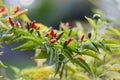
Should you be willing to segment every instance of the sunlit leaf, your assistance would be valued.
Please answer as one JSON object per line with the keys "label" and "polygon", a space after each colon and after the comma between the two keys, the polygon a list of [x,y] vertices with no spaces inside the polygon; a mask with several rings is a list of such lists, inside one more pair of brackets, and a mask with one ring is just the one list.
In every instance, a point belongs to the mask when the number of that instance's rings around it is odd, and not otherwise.
{"label": "sunlit leaf", "polygon": [[36,37],[37,38],[30,36],[24,36],[20,37],[23,38],[23,39],[32,41],[36,43],[40,43],[40,39]]}
{"label": "sunlit leaf", "polygon": [[99,60],[101,60],[99,58],[96,54],[96,53],[90,50],[86,50],[80,53],[83,55],[87,55]]}
{"label": "sunlit leaf", "polygon": [[112,27],[109,27],[105,29],[111,32],[111,33],[116,35],[120,37],[120,32]]}
{"label": "sunlit leaf", "polygon": [[19,74],[20,70],[21,69],[16,68],[18,67],[11,66],[10,67],[15,74]]}
{"label": "sunlit leaf", "polygon": [[0,67],[7,68],[7,66],[3,64],[3,63],[0,59]]}
{"label": "sunlit leaf", "polygon": [[120,45],[118,44],[119,45],[115,44],[106,44],[106,46],[108,46],[112,48],[120,48]]}
{"label": "sunlit leaf", "polygon": [[103,40],[102,42],[109,44],[116,44],[120,41],[113,39],[111,40]]}
{"label": "sunlit leaf", "polygon": [[97,26],[95,22],[90,18],[85,16],[85,17],[88,21],[93,29],[96,30]]}
{"label": "sunlit leaf", "polygon": [[48,27],[40,23],[35,23],[37,24],[35,25],[40,27],[40,30],[48,30]]}
{"label": "sunlit leaf", "polygon": [[38,43],[31,42],[33,41],[29,41],[15,48],[12,49],[15,50],[27,50],[34,49],[37,44]]}

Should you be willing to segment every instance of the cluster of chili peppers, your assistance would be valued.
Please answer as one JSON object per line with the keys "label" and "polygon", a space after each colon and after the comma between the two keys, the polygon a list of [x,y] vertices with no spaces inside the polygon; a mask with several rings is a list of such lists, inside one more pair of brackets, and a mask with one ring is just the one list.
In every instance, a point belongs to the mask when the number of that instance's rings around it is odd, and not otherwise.
{"label": "cluster of chili peppers", "polygon": [[[9,19],[9,23],[10,23],[12,27],[16,26],[20,28],[21,26],[20,22],[18,21],[14,22],[14,21],[11,17],[7,18]],[[31,23],[31,28],[37,30],[37,31],[41,29],[40,28],[39,26],[36,26],[36,21],[34,19]],[[26,20],[25,25],[28,23]]]}
{"label": "cluster of chili peppers", "polygon": [[[51,43],[55,43],[57,41],[55,37],[54,39],[55,33],[54,29],[52,29],[49,33],[45,34],[45,37],[51,36],[52,37],[50,41]],[[9,21],[11,25],[11,26],[15,26],[15,25],[19,27],[22,25],[18,22],[20,21],[16,21],[16,24],[11,17],[9,17]],[[34,19],[31,23],[31,28],[33,29],[40,30],[40,27],[36,26],[36,21]],[[66,40],[67,45],[71,43],[72,39],[73,38],[68,38],[67,42]],[[82,42],[85,37],[85,35],[83,33],[80,39]],[[26,21],[26,23],[27,23],[27,22]],[[68,23],[67,24],[68,26]]]}
{"label": "cluster of chili peppers", "polygon": [[[54,30],[53,28],[50,32],[45,35],[45,37],[51,36],[52,37],[50,41],[52,43],[58,42],[57,41],[57,39],[53,37],[57,36],[56,35]],[[67,45],[71,43],[70,42],[72,41],[72,38],[68,38],[67,42],[66,40]],[[58,36],[59,36],[59,35],[58,34]]]}
{"label": "cluster of chili peppers", "polygon": [[45,37],[47,37],[51,36],[53,38],[49,41],[52,43],[55,43],[57,41],[55,37],[54,39],[55,33],[54,29],[53,28],[50,32],[45,34]]}
{"label": "cluster of chili peppers", "polygon": [[20,22],[18,21],[14,22],[14,21],[11,17],[7,18],[9,19],[9,23],[10,23],[12,27],[16,26],[20,28],[21,26]]}
{"label": "cluster of chili peppers", "polygon": [[[54,29],[50,29],[52,30],[50,32],[45,34],[45,37],[51,36],[52,37],[50,41],[52,44],[58,41],[57,40],[55,37],[56,35]],[[14,21],[10,16],[9,18],[9,22],[11,25],[12,26],[16,26],[20,28],[21,26],[20,22],[18,21],[14,22]],[[40,26],[36,26],[36,22],[37,21],[33,20],[30,25],[32,29],[34,29],[38,31],[39,29],[40,31]],[[70,44],[72,42],[72,38],[70,36],[66,42],[66,45]],[[21,7],[17,6],[14,11],[14,13],[15,13],[19,12],[20,8]],[[64,26],[68,28],[70,26],[69,22],[66,22]],[[5,10],[4,6],[3,8],[0,8],[0,12],[6,11]],[[83,34],[80,39],[82,42],[85,36],[84,34]],[[24,21],[24,24],[26,25],[29,23],[26,21]],[[62,22],[59,27],[62,28],[63,27]]]}
{"label": "cluster of chili peppers", "polygon": [[[9,22],[12,27],[17,26],[15,27],[21,28],[21,25],[19,21],[14,21],[12,16],[9,16],[8,19]],[[34,29],[38,31],[39,29],[40,31],[40,27],[38,26],[36,26],[36,21],[34,19],[31,23],[31,25],[30,25],[32,29]],[[14,14],[18,14],[16,13],[20,14],[17,12],[19,12],[21,8],[20,6],[16,6],[14,10],[13,11]],[[7,8],[4,6],[0,8],[0,14],[3,14],[6,10],[7,12]],[[25,23],[24,21],[24,25],[27,25],[28,24],[27,20]],[[22,14],[22,13],[21,12],[21,14]]]}
{"label": "cluster of chili peppers", "polygon": [[[16,7],[13,12],[15,13],[13,14],[15,14],[20,11],[21,7],[20,9],[20,6],[16,6]],[[6,11],[6,7],[1,7],[0,9],[0,13],[2,13]]]}

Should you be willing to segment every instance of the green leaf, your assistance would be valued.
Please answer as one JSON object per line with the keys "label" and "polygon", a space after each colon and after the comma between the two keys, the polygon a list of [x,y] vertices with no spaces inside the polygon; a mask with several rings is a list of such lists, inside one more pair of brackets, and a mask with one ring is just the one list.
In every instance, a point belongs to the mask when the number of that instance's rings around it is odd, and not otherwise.
{"label": "green leaf", "polygon": [[13,35],[13,37],[8,41],[13,43],[14,42],[18,42],[25,39],[21,38],[21,33],[17,33],[19,34]]}
{"label": "green leaf", "polygon": [[90,56],[96,59],[100,60],[96,53],[90,50],[86,50],[82,52],[81,53],[81,54]]}
{"label": "green leaf", "polygon": [[54,49],[51,48],[50,51],[50,55],[49,64],[52,64],[53,60],[55,56]]}
{"label": "green leaf", "polygon": [[120,48],[120,45],[118,44],[119,45],[115,44],[106,44],[106,46],[113,48]]}
{"label": "green leaf", "polygon": [[61,32],[57,38],[55,39],[58,40],[62,37],[62,36],[64,33],[65,32]]}
{"label": "green leaf", "polygon": [[99,53],[98,49],[89,41],[88,41],[84,43],[82,47],[82,49],[85,49],[94,51],[98,53]]}
{"label": "green leaf", "polygon": [[65,48],[63,53],[72,63],[73,61],[73,56],[72,58],[73,53],[70,51],[66,49]]}
{"label": "green leaf", "polygon": [[59,54],[56,60],[56,65],[55,63],[56,68],[55,66],[55,72],[54,76],[56,76],[56,75],[59,71],[62,65],[63,61],[65,57],[61,54]]}
{"label": "green leaf", "polygon": [[78,53],[77,47],[75,46],[77,46],[75,42],[72,41],[68,46],[67,44],[67,49],[68,49],[73,52]]}
{"label": "green leaf", "polygon": [[63,30],[65,34],[69,34],[69,31],[64,27],[62,27],[62,31]]}
{"label": "green leaf", "polygon": [[41,34],[40,31],[37,31],[38,36],[41,38]]}
{"label": "green leaf", "polygon": [[88,21],[93,29],[96,30],[97,29],[97,25],[96,24],[92,19],[85,16],[85,17]]}
{"label": "green leaf", "polygon": [[40,43],[41,42],[39,38],[30,36],[23,36],[20,38],[24,38],[23,39],[32,41],[36,43]]}
{"label": "green leaf", "polygon": [[24,30],[25,31],[18,31],[18,33],[14,34],[11,39],[11,36],[9,42],[15,43],[13,42],[19,42],[25,40],[29,40],[23,37],[32,37],[29,33]]}
{"label": "green leaf", "polygon": [[105,44],[101,41],[99,41],[100,44],[104,47],[105,47]]}
{"label": "green leaf", "polygon": [[7,68],[7,66],[3,64],[3,63],[0,59],[0,67]]}
{"label": "green leaf", "polygon": [[62,79],[64,69],[65,65],[64,63],[61,68],[60,75],[60,80]]}
{"label": "green leaf", "polygon": [[91,73],[91,70],[88,64],[82,59],[76,59],[75,57],[74,62],[75,63],[79,65],[89,73]]}
{"label": "green leaf", "polygon": [[71,28],[69,31],[68,37],[69,36],[71,36],[72,30]]}
{"label": "green leaf", "polygon": [[107,44],[116,44],[120,41],[113,39],[111,40],[105,40],[101,41]]}
{"label": "green leaf", "polygon": [[105,48],[104,44],[100,43],[102,42],[96,41],[92,41],[92,43],[95,43],[93,44],[100,48],[104,50],[105,50]]}
{"label": "green leaf", "polygon": [[77,35],[77,34],[80,29],[78,27],[74,27],[72,30],[71,36],[73,37]]}
{"label": "green leaf", "polygon": [[120,32],[112,27],[109,27],[105,29],[111,32],[111,33],[116,35],[120,37]]}
{"label": "green leaf", "polygon": [[113,49],[114,54],[116,54],[120,55],[120,50],[119,49],[115,49],[114,51]]}
{"label": "green leaf", "polygon": [[[0,28],[7,29],[9,29],[9,27],[8,27],[3,23],[0,21]],[[0,2],[1,4],[1,0]]]}
{"label": "green leaf", "polygon": [[19,74],[20,70],[21,69],[16,68],[18,67],[11,66],[10,67],[15,74]]}
{"label": "green leaf", "polygon": [[12,48],[12,50],[27,50],[34,49],[37,44],[38,43],[31,42],[33,41],[29,41],[15,48]]}
{"label": "green leaf", "polygon": [[2,36],[2,39],[5,41],[10,41],[12,39],[13,35],[14,34],[7,34],[4,36]]}
{"label": "green leaf", "polygon": [[51,50],[50,46],[49,46],[45,44],[45,47],[48,55],[50,52],[50,48]]}
{"label": "green leaf", "polygon": [[76,71],[72,66],[66,64],[65,66],[65,70],[66,69],[72,72],[73,73],[77,72]]}
{"label": "green leaf", "polygon": [[111,53],[112,53],[111,47],[106,45],[107,44],[103,44],[105,45],[105,49]]}
{"label": "green leaf", "polygon": [[98,52],[100,53],[97,45],[95,44],[93,43],[95,42],[91,42]]}
{"label": "green leaf", "polygon": [[63,48],[63,46],[57,43],[56,44],[55,42],[54,47],[61,49]]}

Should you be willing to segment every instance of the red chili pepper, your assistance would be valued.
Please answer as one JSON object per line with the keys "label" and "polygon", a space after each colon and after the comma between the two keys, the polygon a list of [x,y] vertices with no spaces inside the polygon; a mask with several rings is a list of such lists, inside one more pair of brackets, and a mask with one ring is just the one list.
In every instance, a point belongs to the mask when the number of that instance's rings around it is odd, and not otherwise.
{"label": "red chili pepper", "polygon": [[80,40],[83,41],[83,40],[85,36],[84,34],[82,35]]}
{"label": "red chili pepper", "polygon": [[33,28],[36,28],[36,25],[35,27],[36,21],[34,19],[31,24],[32,29]]}
{"label": "red chili pepper", "polygon": [[12,26],[16,25],[15,24],[12,18],[10,16],[9,18],[9,22],[11,25]]}
{"label": "red chili pepper", "polygon": [[17,22],[16,20],[16,26],[20,27],[21,25],[18,20]]}
{"label": "red chili pepper", "polygon": [[55,43],[56,42],[56,38],[55,40],[54,38],[50,40],[51,43]]}
{"label": "red chili pepper", "polygon": [[54,35],[54,30],[53,28],[50,32],[50,34],[53,38],[55,34]]}
{"label": "red chili pepper", "polygon": [[1,7],[3,8],[0,8],[0,13],[4,12],[5,11],[5,7]]}
{"label": "red chili pepper", "polygon": [[70,38],[67,40],[67,44],[71,44],[70,43],[72,40],[72,38]]}
{"label": "red chili pepper", "polygon": [[40,30],[40,26],[39,28],[37,25],[36,30]]}
{"label": "red chili pepper", "polygon": [[67,27],[71,26],[70,25],[69,22],[66,22],[65,25]]}
{"label": "red chili pepper", "polygon": [[20,7],[18,5],[14,11],[14,13],[16,13],[20,11]]}
{"label": "red chili pepper", "polygon": [[46,37],[50,36],[49,35],[48,32],[45,36]]}

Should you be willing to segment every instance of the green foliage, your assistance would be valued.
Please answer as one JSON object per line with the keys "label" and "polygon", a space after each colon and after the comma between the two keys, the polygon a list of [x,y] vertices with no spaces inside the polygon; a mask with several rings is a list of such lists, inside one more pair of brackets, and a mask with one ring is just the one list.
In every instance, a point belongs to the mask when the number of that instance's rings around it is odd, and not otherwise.
{"label": "green foliage", "polygon": [[[100,37],[98,36],[101,35],[102,37],[102,34],[99,34],[99,31],[97,26],[98,24],[93,19],[86,17],[85,18],[87,19],[91,26],[94,33],[88,33],[87,37],[86,36],[87,33],[84,33],[84,31],[81,31],[79,27],[75,27],[67,26],[63,23],[60,24],[62,25],[59,30],[56,30],[52,28],[47,28],[47,27],[43,25],[38,23],[33,23],[36,21],[32,21],[24,14],[28,11],[26,10],[22,10],[24,11],[20,11],[17,13],[12,13],[9,15],[8,16],[5,12],[6,18],[2,17],[1,19],[0,28],[0,37],[2,43],[3,41],[7,43],[13,44],[17,42],[25,42],[17,47],[11,49],[16,50],[31,50],[31,49],[36,50],[36,52],[32,59],[46,59],[46,64],[49,65],[54,65],[55,67],[54,74],[54,78],[56,78],[59,76],[60,79],[64,79],[64,75],[67,75],[67,71],[70,70],[72,70],[75,76],[75,72],[78,73],[80,73],[75,70],[68,66],[68,64],[74,65],[80,68],[83,73],[85,72],[85,75],[89,74],[89,77],[80,76],[84,78],[82,79],[88,80],[88,78],[95,80],[98,78],[105,79],[100,77],[102,76],[103,77],[115,78],[117,77],[108,77],[110,76],[105,73],[109,73],[105,69],[105,65],[108,64],[109,60],[109,58],[106,58],[106,55],[110,55],[108,56],[111,57],[113,56],[108,53],[111,53],[120,52],[120,48],[119,43],[117,40],[110,40],[106,38]],[[38,79],[35,77],[34,79],[32,77],[36,70],[34,71],[23,75],[20,70],[14,67],[11,67],[12,69],[18,76],[16,76],[16,78],[20,78],[24,80],[36,80]],[[108,27],[107,30],[119,36],[120,36],[119,31],[116,30],[111,27]],[[16,17],[20,20],[20,26],[16,24],[13,25],[14,22]],[[27,24],[21,23],[26,19],[28,20]],[[6,67],[2,62],[0,62],[1,66]],[[118,72],[114,72],[117,73],[115,74],[119,76],[119,74]],[[34,75],[37,76],[39,79],[41,77],[36,75]],[[94,36],[95,36],[95,38],[91,38]],[[65,67],[69,67],[68,69]],[[43,80],[43,78],[40,79]],[[81,35],[83,36],[78,36]],[[97,72],[100,71],[102,72]],[[102,55],[102,59],[101,57]],[[20,72],[20,76],[19,74]]]}

